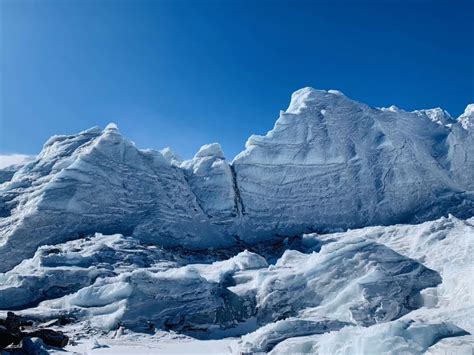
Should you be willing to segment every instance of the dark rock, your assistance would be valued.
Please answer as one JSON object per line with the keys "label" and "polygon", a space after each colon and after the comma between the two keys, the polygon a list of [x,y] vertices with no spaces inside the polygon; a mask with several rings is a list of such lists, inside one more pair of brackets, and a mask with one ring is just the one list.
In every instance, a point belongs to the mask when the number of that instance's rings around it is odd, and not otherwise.
{"label": "dark rock", "polygon": [[[0,350],[11,345],[19,344],[22,340],[22,347],[35,346],[38,351],[32,353],[43,354],[44,347],[43,343],[50,346],[61,348],[65,347],[68,343],[69,339],[63,332],[50,329],[42,328],[34,330],[25,330],[24,327],[30,328],[34,326],[33,322],[15,314],[12,312],[7,312],[7,319],[0,319]],[[70,319],[56,319],[52,323],[66,324]],[[30,338],[39,338],[41,339],[32,341]]]}
{"label": "dark rock", "polygon": [[9,331],[6,327],[2,326],[0,326],[0,349],[2,349],[12,344],[17,344],[21,341],[20,335]]}
{"label": "dark rock", "polygon": [[60,331],[55,331],[51,329],[39,329],[34,331],[22,333],[23,337],[36,337],[41,339],[47,345],[61,348],[65,347],[68,343],[69,337]]}
{"label": "dark rock", "polygon": [[24,339],[23,337],[21,344],[21,348],[25,354],[38,355],[46,355],[50,354],[41,338],[33,338],[25,337]]}
{"label": "dark rock", "polygon": [[23,326],[32,326],[33,322],[15,314],[12,312],[7,312],[7,317],[4,321],[5,326],[8,330],[16,332],[20,331],[20,327]]}
{"label": "dark rock", "polygon": [[5,321],[5,325],[8,331],[17,332],[20,330],[21,321],[21,317],[16,315],[12,312],[8,312],[7,315],[7,317]]}

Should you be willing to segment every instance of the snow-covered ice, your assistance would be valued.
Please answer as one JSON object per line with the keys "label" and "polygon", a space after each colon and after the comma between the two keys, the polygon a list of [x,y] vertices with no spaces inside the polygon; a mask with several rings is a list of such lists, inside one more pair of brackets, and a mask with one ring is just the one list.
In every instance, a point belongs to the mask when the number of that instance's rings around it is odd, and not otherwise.
{"label": "snow-covered ice", "polygon": [[[462,220],[451,216],[416,225],[398,225],[386,227],[369,227],[339,233],[302,235],[299,239],[299,251],[287,250],[272,265],[256,252],[244,251],[229,259],[207,263],[196,262],[193,255],[183,250],[171,253],[151,245],[144,245],[132,237],[97,235],[39,249],[36,255],[1,277],[10,279],[0,291],[1,299],[25,299],[24,293],[41,294],[47,299],[33,306],[24,305],[19,313],[42,322],[58,318],[74,319],[72,323],[61,328],[73,334],[74,342],[68,349],[76,351],[82,349],[100,354],[134,350],[149,353],[161,350],[167,353],[187,352],[194,347],[208,353],[270,352],[275,355],[300,352],[342,354],[441,353],[452,348],[458,353],[469,353],[474,343],[473,279],[474,219]],[[20,280],[29,280],[28,287],[10,288]],[[64,295],[44,291],[62,285]],[[94,347],[89,343],[93,337],[106,347]]]}
{"label": "snow-covered ice", "polygon": [[463,218],[470,217],[474,210],[474,137],[469,125],[472,105],[456,121],[441,109],[424,110],[409,112],[398,109],[376,109],[350,99],[340,92],[304,88],[293,93],[288,109],[280,114],[274,128],[264,136],[250,136],[245,150],[229,163],[225,159],[220,144],[205,144],[193,158],[184,162],[168,148],[161,151],[141,150],[120,134],[116,125],[110,124],[103,130],[95,127],[75,135],[50,137],[35,160],[19,169],[0,189],[0,252],[9,253],[10,258],[0,261],[0,271],[7,271],[27,257],[31,257],[40,245],[59,243],[93,233],[133,235],[143,241],[162,245],[203,249],[258,242],[315,231],[328,231],[372,225],[427,221],[451,213]]}
{"label": "snow-covered ice", "polygon": [[[282,111],[273,129],[263,136],[250,136],[243,152],[229,162],[218,142],[202,146],[192,159],[183,160],[168,147],[160,151],[140,149],[121,135],[115,123],[103,129],[96,127],[74,135],[51,137],[32,161],[0,171],[0,314],[10,309],[39,323],[60,329],[72,337],[66,351],[103,354],[132,353],[222,353],[417,354],[471,354],[474,348],[474,163],[473,104],[457,119],[441,108],[409,112],[396,107],[373,108],[348,98],[341,91],[306,88],[294,92],[288,110]],[[36,350],[56,352],[35,339],[24,345]]]}

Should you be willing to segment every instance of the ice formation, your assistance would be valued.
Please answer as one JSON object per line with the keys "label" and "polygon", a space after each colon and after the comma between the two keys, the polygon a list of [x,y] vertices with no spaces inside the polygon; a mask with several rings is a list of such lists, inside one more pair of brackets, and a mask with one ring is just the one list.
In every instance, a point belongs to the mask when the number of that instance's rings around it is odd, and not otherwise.
{"label": "ice formation", "polygon": [[[160,151],[140,149],[121,135],[116,125],[110,123],[104,130],[95,127],[75,135],[51,137],[33,162],[0,172],[0,310],[13,310],[47,325],[59,318],[68,321],[62,328],[78,340],[68,350],[106,352],[110,343],[112,353],[129,342],[156,345],[179,352],[192,350],[245,352],[346,354],[431,353],[450,351],[470,353],[474,343],[474,262],[474,163],[473,104],[457,120],[440,108],[408,112],[394,106],[378,109],[353,101],[339,91],[304,88],[293,93],[288,109],[282,112],[273,129],[263,136],[250,136],[244,151],[228,163],[219,143],[204,145],[191,160],[183,160],[168,147]],[[92,337],[90,349],[79,348],[83,339]],[[180,349],[178,342],[188,344]]]}
{"label": "ice formation", "polygon": [[473,136],[457,123],[447,126],[433,123],[433,111],[411,113],[398,109],[375,109],[350,99],[342,94],[306,88],[294,92],[288,109],[281,113],[273,129],[264,136],[251,136],[247,142],[246,149],[232,161],[244,210],[244,225],[252,225],[253,235],[268,236],[269,229],[277,230],[280,234],[293,235],[306,231],[356,227],[378,224],[388,225],[403,222],[415,222],[432,219],[449,212],[468,217],[473,211],[472,190],[474,186]]}
{"label": "ice formation", "polygon": [[474,187],[474,137],[468,123],[472,111],[469,107],[457,122],[441,109],[408,112],[398,109],[374,109],[350,99],[340,92],[304,88],[294,93],[287,111],[282,112],[273,129],[264,136],[251,136],[245,148],[229,165],[218,143],[204,145],[193,159],[182,162],[169,148],[162,151],[141,150],[121,135],[115,124],[109,124],[103,131],[96,127],[72,136],[56,136],[47,141],[36,160],[20,169],[0,190],[0,214],[1,252],[9,253],[10,258],[0,261],[0,271],[8,271],[26,257],[31,257],[38,246],[66,241],[95,232],[131,235],[143,241],[164,245],[202,249],[254,242],[313,231],[327,231],[381,224],[388,225],[401,222],[416,222],[436,218],[449,212],[467,218],[474,212],[472,191]]}

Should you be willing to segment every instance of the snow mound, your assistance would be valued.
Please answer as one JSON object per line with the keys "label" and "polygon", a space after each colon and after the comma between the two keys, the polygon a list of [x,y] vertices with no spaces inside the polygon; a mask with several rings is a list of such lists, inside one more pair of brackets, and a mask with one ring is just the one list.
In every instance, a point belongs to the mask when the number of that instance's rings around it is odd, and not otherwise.
{"label": "snow mound", "polygon": [[129,252],[128,259],[133,255],[142,261],[140,267],[135,263],[116,264],[108,275],[103,274],[90,285],[80,288],[77,292],[55,299],[42,302],[38,307],[33,309],[33,315],[46,314],[55,316],[66,313],[71,317],[84,320],[90,320],[93,326],[106,331],[116,329],[119,324],[129,329],[145,332],[155,329],[172,329],[187,333],[200,333],[235,327],[239,323],[251,318],[254,310],[225,287],[225,280],[238,271],[264,267],[268,266],[263,258],[255,254],[245,251],[228,260],[211,264],[192,264],[178,268],[160,252],[155,257],[155,263],[150,267],[145,262],[148,256],[140,252]]}
{"label": "snow mound", "polygon": [[[189,260],[154,247],[141,245],[137,240],[119,235],[107,236],[98,234],[91,238],[69,242],[52,247],[41,247],[35,256],[3,275],[5,285],[0,291],[3,300],[16,299],[16,309],[29,306],[28,302],[44,300],[26,314],[45,315],[50,318],[61,316],[89,322],[99,329],[112,330],[121,325],[129,329],[142,332],[156,329],[172,329],[198,336],[210,336],[213,332],[239,328],[246,329],[244,325],[254,320],[253,328],[290,317],[301,317],[312,322],[310,328],[327,330],[349,324],[369,325],[393,320],[420,306],[418,299],[420,289],[437,286],[441,279],[437,273],[372,241],[360,238],[348,238],[340,242],[326,241],[319,251],[306,254],[288,250],[275,264],[269,266],[264,258],[252,252],[244,251],[229,259],[208,264],[189,264]],[[325,322],[331,316],[335,322]]]}
{"label": "snow mound", "polygon": [[0,309],[12,309],[25,308],[37,304],[42,300],[60,297],[78,290],[91,284],[98,278],[113,277],[124,271],[131,271],[137,268],[153,267],[157,269],[178,265],[178,258],[155,247],[147,247],[142,245],[135,239],[118,235],[107,236],[97,233],[94,237],[86,238],[52,246],[43,246],[38,249],[33,258],[27,259],[13,269],[4,274],[0,274]]}
{"label": "snow mound", "polygon": [[426,117],[435,123],[439,124],[440,125],[446,125],[455,123],[455,121],[450,114],[446,111],[438,107],[438,108],[429,109],[423,110],[417,110],[412,112],[419,116],[420,116],[420,118]]}
{"label": "snow mound", "polygon": [[201,147],[197,153],[195,154],[195,158],[212,157],[221,158],[219,159],[224,159],[224,155],[221,147],[220,144],[216,143],[211,143],[213,144],[207,144]]}
{"label": "snow mound", "polygon": [[[4,309],[21,309],[20,314],[38,321],[49,322],[59,318],[73,322],[61,329],[80,338],[100,337],[100,344],[114,344],[112,340],[139,338],[142,345],[163,333],[176,347],[176,351],[187,352],[177,344],[183,342],[182,334],[199,339],[224,339],[235,353],[250,352],[291,353],[300,352],[342,354],[387,354],[395,352],[420,353],[456,349],[460,354],[472,348],[474,332],[472,298],[472,254],[474,250],[474,220],[462,220],[451,216],[422,224],[370,227],[338,233],[304,235],[285,244],[301,251],[287,250],[271,265],[258,253],[245,250],[229,258],[202,263],[186,249],[165,250],[132,237],[99,234],[59,244],[40,247],[34,255],[0,277],[0,307]],[[268,253],[269,244],[261,244],[260,249]]]}
{"label": "snow mound", "polygon": [[[232,350],[236,353],[266,353],[273,349],[275,345],[289,338],[326,333],[332,331],[337,331],[349,324],[340,321],[325,319],[317,321],[298,319],[288,319],[272,323],[260,328],[256,331],[242,337],[240,343],[234,344],[235,348]],[[297,352],[291,351],[287,353],[295,353]]]}
{"label": "snow mound", "polygon": [[7,154],[5,155],[0,155],[0,170],[10,170],[15,169],[27,164],[35,159],[35,156],[22,154]]}
{"label": "snow mound", "polygon": [[[437,287],[429,287],[421,291],[421,307],[404,315],[400,319],[366,327],[346,327],[339,331],[293,338],[287,337],[272,349],[272,354],[303,353],[362,354],[425,353],[440,354],[444,352],[466,354],[472,352],[474,327],[474,314],[472,285],[474,281],[473,277],[474,227],[472,219],[464,221],[452,216],[417,225],[401,225],[385,227],[371,227],[340,233],[321,235],[311,234],[303,238],[307,240],[313,239],[324,245],[325,241],[332,243],[345,240],[349,237],[356,238],[372,239],[406,256],[417,260],[439,272],[443,280]],[[238,349],[255,346],[253,340],[266,337],[260,334],[267,327],[259,329],[256,333],[243,337]],[[315,314],[312,310],[301,313],[308,320]],[[272,338],[271,330],[267,337]]]}

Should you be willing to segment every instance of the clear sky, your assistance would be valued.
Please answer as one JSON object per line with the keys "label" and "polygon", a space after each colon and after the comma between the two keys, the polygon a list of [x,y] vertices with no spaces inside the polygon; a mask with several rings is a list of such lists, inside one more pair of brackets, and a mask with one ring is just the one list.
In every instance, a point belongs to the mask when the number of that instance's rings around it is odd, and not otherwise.
{"label": "clear sky", "polygon": [[360,1],[175,0],[169,1],[125,0],[0,0],[0,153],[38,153],[46,139],[53,134],[71,134],[96,125],[104,127],[108,122],[115,122],[125,136],[135,141],[139,147],[160,149],[168,145],[184,157],[191,157],[202,143],[221,142],[228,159],[243,149],[247,137],[253,133],[262,134],[272,128],[280,109],[287,109],[291,92],[304,86],[341,90],[348,96],[373,106],[388,106],[392,104],[408,110],[441,106],[457,117],[474,98],[474,1],[450,0],[386,1],[382,0]]}

